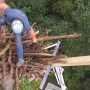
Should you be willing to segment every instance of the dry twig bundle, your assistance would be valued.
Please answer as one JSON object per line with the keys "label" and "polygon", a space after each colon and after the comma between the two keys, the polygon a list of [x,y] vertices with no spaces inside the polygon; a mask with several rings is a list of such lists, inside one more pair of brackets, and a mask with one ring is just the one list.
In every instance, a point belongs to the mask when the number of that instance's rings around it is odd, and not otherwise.
{"label": "dry twig bundle", "polygon": [[[29,39],[27,34],[23,36],[24,54],[24,59],[25,61],[23,65],[18,69],[16,67],[17,59],[16,48],[14,42],[15,44],[14,36],[9,34],[6,28],[4,31],[2,27],[2,30],[0,30],[0,81],[4,87],[5,89],[6,90],[12,90],[14,81],[15,81],[15,77],[16,79],[16,90],[18,90],[18,84],[19,78],[20,80],[23,76],[27,76],[29,79],[32,75],[36,75],[35,76],[36,79],[40,79],[43,74],[45,70],[45,67],[48,63],[48,61],[53,60],[55,60],[59,58],[63,58],[67,57],[65,55],[61,55],[55,56],[51,54],[47,53],[49,52],[46,48],[46,47],[50,48],[54,46],[53,43],[49,43],[45,44],[38,42],[38,46],[39,47],[35,48],[30,47],[30,46],[32,42],[30,37]],[[37,39],[38,41],[47,40],[62,38],[69,38],[78,37],[81,35],[79,34],[76,34],[72,35],[68,35],[60,36],[56,36],[48,37],[50,36],[42,37],[38,36]],[[63,63],[66,63],[62,61],[60,61]],[[9,86],[11,87],[6,87]]]}

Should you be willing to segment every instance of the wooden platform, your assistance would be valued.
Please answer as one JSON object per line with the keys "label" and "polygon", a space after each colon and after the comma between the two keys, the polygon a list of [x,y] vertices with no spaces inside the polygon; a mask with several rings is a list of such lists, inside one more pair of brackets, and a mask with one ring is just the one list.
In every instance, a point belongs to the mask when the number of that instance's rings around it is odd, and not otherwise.
{"label": "wooden platform", "polygon": [[90,56],[80,56],[78,57],[71,57],[67,58],[69,57],[65,58],[58,59],[54,61],[49,61],[48,64],[51,64],[53,66],[79,66],[90,65]]}

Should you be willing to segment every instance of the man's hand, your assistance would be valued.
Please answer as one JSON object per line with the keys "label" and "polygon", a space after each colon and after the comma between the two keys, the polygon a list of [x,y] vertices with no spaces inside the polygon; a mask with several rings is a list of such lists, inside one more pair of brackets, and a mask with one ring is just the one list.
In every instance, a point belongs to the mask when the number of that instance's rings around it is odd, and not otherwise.
{"label": "man's hand", "polygon": [[31,36],[32,40],[33,43],[37,43],[37,38],[36,40],[35,32],[33,30],[33,29],[29,31],[29,35]]}
{"label": "man's hand", "polygon": [[33,43],[37,43],[37,41],[36,37],[33,37],[32,40]]}
{"label": "man's hand", "polygon": [[38,49],[37,38],[36,40],[35,31],[34,33],[33,29],[29,31],[29,33],[32,39],[32,45],[31,43],[30,48],[34,50],[37,49]]}

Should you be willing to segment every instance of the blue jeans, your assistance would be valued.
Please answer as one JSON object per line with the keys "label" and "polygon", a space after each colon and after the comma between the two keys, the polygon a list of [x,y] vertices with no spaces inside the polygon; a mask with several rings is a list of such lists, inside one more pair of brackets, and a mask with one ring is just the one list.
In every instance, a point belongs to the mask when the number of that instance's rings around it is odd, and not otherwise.
{"label": "blue jeans", "polygon": [[18,61],[23,60],[23,50],[22,37],[22,33],[18,34],[15,34],[16,46],[18,58]]}

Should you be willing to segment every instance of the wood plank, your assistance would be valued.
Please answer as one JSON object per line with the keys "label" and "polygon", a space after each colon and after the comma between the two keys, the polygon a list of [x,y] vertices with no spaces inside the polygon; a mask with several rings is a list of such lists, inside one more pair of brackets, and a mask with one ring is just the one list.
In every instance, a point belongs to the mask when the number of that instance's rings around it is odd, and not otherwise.
{"label": "wood plank", "polygon": [[[79,66],[90,65],[90,56],[81,56],[77,57],[70,57],[59,59],[58,59],[55,61],[48,61],[48,64],[51,64],[53,66]],[[63,62],[62,63],[62,61],[63,61]],[[66,63],[63,63],[64,62]]]}

